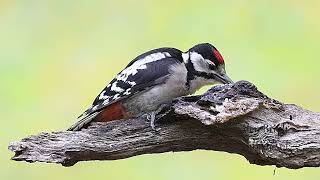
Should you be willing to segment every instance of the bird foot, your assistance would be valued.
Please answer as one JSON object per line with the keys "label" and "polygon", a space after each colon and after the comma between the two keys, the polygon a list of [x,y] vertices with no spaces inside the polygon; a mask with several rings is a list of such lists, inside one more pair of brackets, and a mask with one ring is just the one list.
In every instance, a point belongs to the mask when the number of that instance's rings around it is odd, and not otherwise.
{"label": "bird foot", "polygon": [[154,111],[147,114],[147,120],[150,121],[150,127],[153,129],[151,130],[158,131],[160,130],[160,128],[156,128],[155,126],[156,116],[156,112]]}
{"label": "bird foot", "polygon": [[163,108],[167,106],[168,105],[164,104],[162,105],[156,110],[146,114],[147,120],[150,121],[150,126],[154,131],[158,131],[162,128],[157,128],[155,127],[155,123],[157,119],[156,115],[157,117],[157,113],[158,115],[163,109]]}

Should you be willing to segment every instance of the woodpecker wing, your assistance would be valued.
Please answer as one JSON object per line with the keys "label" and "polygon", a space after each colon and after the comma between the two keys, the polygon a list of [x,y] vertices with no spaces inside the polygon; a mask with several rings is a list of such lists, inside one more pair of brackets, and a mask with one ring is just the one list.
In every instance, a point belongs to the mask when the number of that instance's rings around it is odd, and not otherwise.
{"label": "woodpecker wing", "polygon": [[101,110],[110,105],[114,103],[130,97],[134,95],[145,91],[153,87],[166,82],[167,79],[170,74],[170,67],[176,64],[181,63],[181,59],[173,57],[169,52],[156,52],[150,51],[149,54],[144,54],[136,58],[108,84],[96,98],[93,103],[92,107],[85,111],[79,118],[79,122],[72,126],[69,130],[78,130],[85,125],[89,123],[98,115]]}
{"label": "woodpecker wing", "polygon": [[127,76],[125,79],[122,79],[124,73],[121,73],[114,79],[110,82],[110,84],[98,95],[93,104],[93,111],[102,109],[107,106],[124,99],[131,97],[131,96],[149,89],[157,85],[164,83],[167,79],[170,73],[168,67],[169,67],[180,62],[173,58],[165,58],[155,62],[147,63],[145,69],[139,69],[136,74]]}

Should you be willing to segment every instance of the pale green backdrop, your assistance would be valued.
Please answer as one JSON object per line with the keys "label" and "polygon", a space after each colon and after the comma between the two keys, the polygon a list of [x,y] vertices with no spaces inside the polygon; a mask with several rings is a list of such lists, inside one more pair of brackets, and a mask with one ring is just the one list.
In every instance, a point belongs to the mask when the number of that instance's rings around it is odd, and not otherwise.
{"label": "pale green backdrop", "polygon": [[13,154],[7,150],[8,142],[45,131],[58,131],[66,128],[75,122],[77,116],[85,110],[100,91],[129,61],[140,53],[156,47],[169,46],[185,50],[200,42],[211,42],[219,49],[225,58],[229,74],[235,80],[245,79],[254,83],[268,95],[287,103],[296,103],[311,110],[320,111],[319,59],[320,25],[320,1],[312,0],[307,1],[297,0],[247,1],[243,0],[225,1],[177,1],[171,0],[147,1],[51,0],[0,0],[0,110],[1,114],[0,137],[0,179],[6,180],[69,179],[83,180],[88,179],[250,179],[289,179],[294,180],[309,179],[320,180],[320,168],[306,168],[298,170],[278,169],[273,177],[274,166],[265,167],[250,165],[243,156],[219,152],[198,151],[182,153],[170,153],[140,156],[124,160],[110,161],[81,162],[70,168],[52,164],[16,162],[8,160]]}

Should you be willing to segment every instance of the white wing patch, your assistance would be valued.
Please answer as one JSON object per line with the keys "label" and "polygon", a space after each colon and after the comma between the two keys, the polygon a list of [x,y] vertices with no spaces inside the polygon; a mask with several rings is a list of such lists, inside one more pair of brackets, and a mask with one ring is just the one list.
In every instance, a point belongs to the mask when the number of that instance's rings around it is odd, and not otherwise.
{"label": "white wing patch", "polygon": [[94,111],[97,110],[98,106],[99,105],[96,105],[91,108],[93,112]]}
{"label": "white wing patch", "polygon": [[113,96],[113,100],[116,100],[120,98],[120,94],[117,94]]}
{"label": "white wing patch", "polygon": [[130,94],[131,88],[129,88],[122,94],[126,95],[130,95],[131,93]]}
{"label": "white wing patch", "polygon": [[170,53],[166,52],[164,52],[165,56],[167,57],[171,57]]}
{"label": "white wing patch", "polygon": [[146,69],[147,66],[144,64],[138,66],[134,66],[134,63],[133,65],[129,67],[124,70],[117,76],[117,80],[120,80],[126,82],[126,80],[127,80],[129,76],[134,75],[139,72],[137,71],[141,69]]}
{"label": "white wing patch", "polygon": [[128,77],[136,74],[137,72],[138,74],[138,70],[142,69],[146,69],[147,68],[146,64],[149,63],[157,61],[167,57],[171,57],[170,53],[166,52],[161,52],[157,53],[154,53],[147,56],[143,58],[138,60],[135,62],[130,66],[125,69],[117,76],[117,80],[121,80],[125,82],[127,82]]}
{"label": "white wing patch", "polygon": [[116,81],[112,84],[111,88],[111,92],[112,91],[120,93],[124,91],[124,89],[121,89],[123,88],[117,86],[117,81]]}
{"label": "white wing patch", "polygon": [[110,97],[106,95],[105,94],[106,90],[105,90],[101,92],[99,96],[100,101],[102,99],[106,99]]}
{"label": "white wing patch", "polygon": [[132,86],[135,86],[136,84],[136,82],[130,81],[125,82]]}
{"label": "white wing patch", "polygon": [[109,104],[110,100],[110,98],[107,99],[103,101],[103,105],[105,105]]}

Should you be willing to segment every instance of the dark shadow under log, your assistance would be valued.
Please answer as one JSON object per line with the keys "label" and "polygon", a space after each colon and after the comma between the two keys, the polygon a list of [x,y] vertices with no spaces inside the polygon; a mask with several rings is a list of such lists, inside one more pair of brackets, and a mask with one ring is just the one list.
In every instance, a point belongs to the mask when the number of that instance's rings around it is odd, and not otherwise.
{"label": "dark shadow under log", "polygon": [[49,133],[43,133],[25,138],[20,141],[14,142],[9,145],[9,149],[16,153],[12,159],[18,161],[59,163],[65,166],[71,166],[80,161],[99,160],[115,160],[144,154],[170,152],[189,151],[200,149],[205,150],[223,151],[243,155],[250,163],[260,165],[273,165],[290,168],[315,167],[320,167],[320,113],[305,110],[295,105],[285,104],[269,98],[257,90],[255,86],[246,81],[240,81],[232,85],[215,86],[206,93],[200,96],[181,97],[175,100],[171,106],[166,108],[158,115],[159,119],[156,125],[160,130],[156,131],[152,130],[148,122],[143,118],[114,121],[106,124],[95,123],[87,128],[77,132],[65,131]]}

